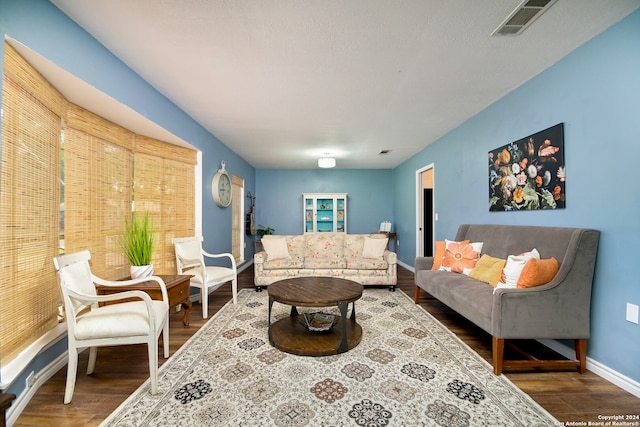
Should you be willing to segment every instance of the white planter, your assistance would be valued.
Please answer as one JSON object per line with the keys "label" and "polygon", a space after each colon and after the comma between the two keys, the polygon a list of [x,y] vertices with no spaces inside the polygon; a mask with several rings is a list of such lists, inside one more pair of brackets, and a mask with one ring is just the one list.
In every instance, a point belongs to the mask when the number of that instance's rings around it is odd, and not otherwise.
{"label": "white planter", "polygon": [[153,265],[146,265],[142,266],[131,266],[130,269],[130,277],[133,279],[144,277],[148,277],[153,275],[154,271]]}

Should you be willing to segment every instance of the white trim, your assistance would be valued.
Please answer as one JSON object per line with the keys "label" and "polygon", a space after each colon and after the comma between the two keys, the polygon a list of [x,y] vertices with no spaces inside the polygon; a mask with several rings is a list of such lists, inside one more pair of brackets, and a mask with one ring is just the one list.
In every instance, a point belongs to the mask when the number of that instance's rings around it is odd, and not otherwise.
{"label": "white trim", "polygon": [[[43,369],[40,371],[35,373],[35,382],[33,386],[25,389],[18,396],[6,413],[7,425],[12,426],[17,420],[30,401],[36,393],[39,388],[44,384],[60,370],[66,366],[68,361],[68,351],[65,351]],[[64,403],[61,392],[60,400],[60,404]]]}
{"label": "white trim", "polygon": [[65,323],[59,323],[54,327],[39,338],[20,353],[8,363],[1,367],[1,375],[0,390],[5,390],[12,386],[15,381],[40,354],[62,339],[66,337],[67,328]]}
{"label": "white trim", "polygon": [[237,267],[237,273],[239,274],[250,266],[254,264],[254,262],[253,258],[252,258],[247,261],[243,262],[240,266]]}
{"label": "white trim", "polygon": [[[587,357],[587,369],[595,374],[612,383],[635,396],[640,398],[640,382],[634,380],[618,372],[591,358]],[[576,358],[574,349],[557,341],[544,339],[537,341],[555,351],[565,357],[572,359]]]}
{"label": "white trim", "polygon": [[407,265],[407,264],[399,260],[397,260],[397,264],[401,266],[410,271],[415,272],[414,267],[414,266]]}
{"label": "white trim", "polygon": [[[416,256],[423,256],[424,252],[423,247],[424,249],[424,233],[421,229],[423,225],[423,218],[424,214],[423,209],[424,204],[423,197],[423,189],[424,189],[422,177],[423,173],[434,168],[434,162],[416,170],[416,189],[415,187],[416,195],[415,199],[416,217],[415,241],[416,243],[415,252]],[[435,175],[434,178],[434,184],[433,186],[435,190]]]}

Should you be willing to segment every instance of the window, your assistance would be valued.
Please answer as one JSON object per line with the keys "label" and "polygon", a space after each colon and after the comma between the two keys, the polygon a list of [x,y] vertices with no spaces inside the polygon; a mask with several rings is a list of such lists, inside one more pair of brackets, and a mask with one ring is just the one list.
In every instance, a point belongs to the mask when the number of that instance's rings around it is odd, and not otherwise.
{"label": "window", "polygon": [[5,43],[5,65],[3,77],[2,112],[2,165],[0,179],[0,353],[2,363],[14,357],[25,347],[57,324],[57,309],[60,299],[51,258],[58,254],[59,182],[60,173],[59,148],[61,120],[64,115],[64,99],[43,77],[29,66],[9,45]]}
{"label": "window", "polygon": [[175,274],[175,265],[171,237],[193,235],[195,223],[195,151],[138,135],[67,101],[6,42],[2,100],[2,164],[0,179],[0,244],[2,272],[0,279],[0,362],[5,363],[57,324],[58,307],[61,303],[52,258],[60,253],[89,249],[92,254],[92,268],[95,273],[109,279],[118,279],[128,276],[128,265],[117,246],[124,224],[124,219],[133,209],[150,211],[158,239],[153,265],[158,274]]}

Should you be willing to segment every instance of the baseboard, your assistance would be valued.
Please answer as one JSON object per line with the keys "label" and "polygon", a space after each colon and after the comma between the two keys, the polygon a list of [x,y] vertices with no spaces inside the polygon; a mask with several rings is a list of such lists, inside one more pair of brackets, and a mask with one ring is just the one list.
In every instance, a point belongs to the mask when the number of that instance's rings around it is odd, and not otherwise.
{"label": "baseboard", "polygon": [[[587,357],[587,369],[597,375],[603,378],[635,396],[640,398],[640,382],[634,380],[618,372],[591,358]],[[546,346],[567,358],[575,359],[575,350],[572,348],[554,340],[537,340],[542,344]]]}
{"label": "baseboard", "polygon": [[[6,413],[7,426],[11,426],[14,425],[20,415],[40,387],[44,384],[61,369],[65,367],[68,361],[68,352],[66,351],[55,359],[43,369],[35,373],[35,381],[33,386],[24,389],[23,392],[18,395],[12,405]],[[63,405],[63,396],[61,393],[60,398],[60,404]]]}
{"label": "baseboard", "polygon": [[397,264],[412,272],[415,272],[414,266],[409,265],[404,263],[399,260],[398,259]]}
{"label": "baseboard", "polygon": [[237,267],[237,272],[240,273],[246,269],[254,264],[254,262],[253,258],[249,260],[248,260]]}

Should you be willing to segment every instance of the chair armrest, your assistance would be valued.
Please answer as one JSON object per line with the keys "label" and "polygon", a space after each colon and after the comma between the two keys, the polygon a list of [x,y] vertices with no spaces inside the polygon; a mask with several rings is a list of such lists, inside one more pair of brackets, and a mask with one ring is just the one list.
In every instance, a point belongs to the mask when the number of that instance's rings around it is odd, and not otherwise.
{"label": "chair armrest", "polygon": [[231,262],[233,271],[236,271],[236,264],[235,259],[231,253],[225,253],[215,254],[209,253],[203,250],[201,252],[203,256],[211,258],[229,258]]}
{"label": "chair armrest", "polygon": [[[119,287],[135,285],[141,283],[153,281],[157,283],[161,290],[162,300],[168,303],[168,295],[165,283],[160,277],[156,276],[143,277],[134,279],[115,281],[106,280],[96,276],[92,274],[92,279],[94,283],[102,286],[113,287]],[[141,292],[148,297],[148,294],[143,291],[130,291],[133,292]],[[142,299],[146,301],[145,297]],[[151,301],[150,297],[148,301]]]}
{"label": "chair armrest", "polygon": [[433,265],[433,257],[416,257],[415,260],[414,266],[415,272],[419,271],[420,270],[431,270],[431,269]]}
{"label": "chair armrest", "polygon": [[119,292],[114,294],[104,295],[92,295],[82,294],[69,290],[67,291],[68,295],[84,303],[84,306],[94,305],[98,303],[123,300],[135,298],[141,299],[147,303],[151,303],[151,298],[145,291],[132,290]]}

